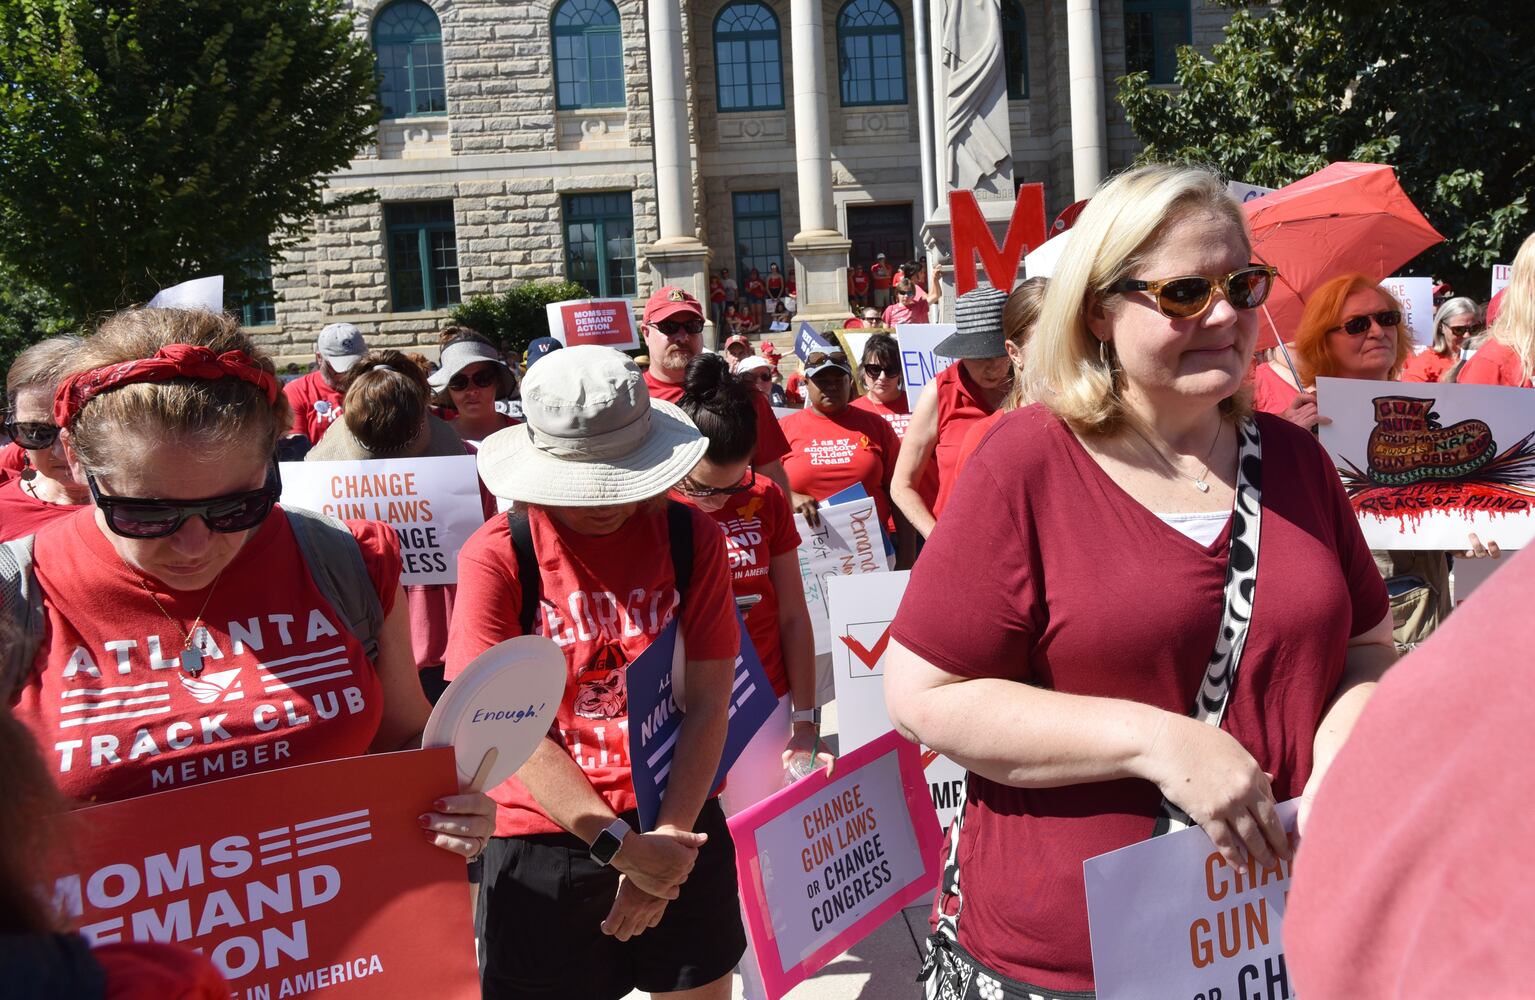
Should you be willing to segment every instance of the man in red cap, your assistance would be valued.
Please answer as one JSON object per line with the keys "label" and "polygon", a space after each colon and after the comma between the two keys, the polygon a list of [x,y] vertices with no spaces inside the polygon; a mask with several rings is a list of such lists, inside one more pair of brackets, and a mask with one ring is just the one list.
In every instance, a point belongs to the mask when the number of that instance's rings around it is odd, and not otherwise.
{"label": "man in red cap", "polygon": [[[660,288],[649,297],[643,313],[644,337],[650,360],[644,379],[652,397],[675,404],[683,394],[683,383],[687,364],[702,351],[704,313],[698,300],[681,288],[668,285]],[[781,461],[789,450],[788,443],[765,397],[753,392],[753,401],[757,408],[758,441],[752,464],[757,473],[773,480],[788,493],[787,479]]]}

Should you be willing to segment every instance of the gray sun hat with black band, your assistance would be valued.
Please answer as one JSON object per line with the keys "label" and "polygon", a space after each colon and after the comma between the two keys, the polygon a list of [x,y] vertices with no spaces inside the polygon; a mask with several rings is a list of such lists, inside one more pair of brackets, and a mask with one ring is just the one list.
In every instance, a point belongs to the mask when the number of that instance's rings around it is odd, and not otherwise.
{"label": "gray sun hat with black band", "polygon": [[450,343],[442,349],[438,369],[430,375],[428,381],[433,390],[443,392],[447,390],[449,382],[465,368],[480,363],[489,363],[497,367],[500,382],[496,393],[498,398],[508,396],[516,386],[516,377],[493,346],[473,340],[462,340]]}
{"label": "gray sun hat with black band", "polygon": [[1007,293],[988,284],[981,284],[976,288],[958,297],[955,304],[957,330],[932,349],[937,357],[980,360],[1002,357],[1006,352],[1002,320],[1003,309],[1008,297]]}

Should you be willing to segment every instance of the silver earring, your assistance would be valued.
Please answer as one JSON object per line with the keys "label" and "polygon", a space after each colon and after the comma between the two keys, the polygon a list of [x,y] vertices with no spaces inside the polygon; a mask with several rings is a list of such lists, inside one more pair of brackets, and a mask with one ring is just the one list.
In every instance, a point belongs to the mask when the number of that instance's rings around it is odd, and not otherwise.
{"label": "silver earring", "polygon": [[1099,345],[1100,361],[1102,366],[1107,370],[1112,366],[1108,355],[1108,342],[1100,340]]}

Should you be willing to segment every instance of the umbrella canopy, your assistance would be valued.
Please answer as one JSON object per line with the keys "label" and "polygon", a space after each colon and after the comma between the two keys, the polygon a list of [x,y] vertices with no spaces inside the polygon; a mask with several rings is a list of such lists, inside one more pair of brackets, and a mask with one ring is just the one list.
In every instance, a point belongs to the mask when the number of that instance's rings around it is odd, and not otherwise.
{"label": "umbrella canopy", "polygon": [[1402,190],[1390,165],[1338,161],[1303,179],[1244,204],[1252,234],[1254,259],[1277,267],[1281,275],[1266,304],[1258,348],[1292,338],[1304,308],[1305,298],[1324,281],[1347,272],[1361,272],[1380,282],[1424,250],[1444,240]]}

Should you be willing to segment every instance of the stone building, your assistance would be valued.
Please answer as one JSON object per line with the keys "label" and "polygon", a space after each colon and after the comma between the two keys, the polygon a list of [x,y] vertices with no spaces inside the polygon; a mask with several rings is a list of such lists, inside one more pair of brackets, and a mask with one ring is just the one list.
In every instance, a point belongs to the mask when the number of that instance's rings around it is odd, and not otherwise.
{"label": "stone building", "polygon": [[[680,282],[702,296],[705,266],[738,274],[776,262],[799,278],[802,306],[840,311],[849,260],[867,265],[878,251],[899,262],[921,255],[920,233],[935,196],[923,168],[922,115],[933,115],[928,57],[937,60],[938,0],[652,0],[351,0],[358,27],[378,55],[384,116],[375,144],[329,181],[331,195],[371,192],[368,199],[318,223],[312,238],[273,270],[273,300],[246,305],[246,321],[279,357],[307,361],[318,329],[327,322],[353,321],[379,346],[429,343],[454,304],[472,295],[500,293],[516,283],[570,277],[597,295],[642,297],[664,280]],[[1118,77],[1137,68],[1169,82],[1177,45],[1219,42],[1229,12],[1207,0],[1001,0],[1014,181],[1043,183],[1050,214],[1086,195],[1103,175],[1128,165],[1138,146],[1113,96]]]}

